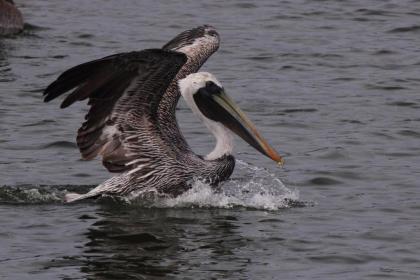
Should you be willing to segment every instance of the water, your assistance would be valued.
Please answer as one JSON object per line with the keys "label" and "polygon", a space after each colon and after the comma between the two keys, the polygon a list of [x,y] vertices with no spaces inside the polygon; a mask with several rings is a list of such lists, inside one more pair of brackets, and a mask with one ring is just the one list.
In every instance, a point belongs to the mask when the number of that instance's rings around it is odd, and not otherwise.
{"label": "water", "polygon": [[[357,279],[420,279],[420,203],[420,97],[418,93],[420,86],[420,3],[416,1],[228,1],[183,1],[178,3],[153,1],[56,1],[17,1],[27,23],[24,34],[0,39],[0,238],[0,278],[9,279]],[[174,200],[138,201],[116,201],[111,198],[71,205],[62,204],[61,199],[67,191],[84,191],[110,177],[98,161],[89,162],[81,161],[75,144],[75,133],[86,111],[83,103],[60,111],[58,103],[44,104],[40,96],[43,89],[65,69],[76,64],[114,53],[161,46],[178,32],[205,23],[214,25],[222,37],[221,49],[202,68],[214,74],[267,138],[285,156],[286,164],[283,170],[238,139],[236,148],[238,164],[231,181],[226,183],[218,194],[199,183],[188,193]],[[184,134],[197,152],[203,154],[211,150],[213,143],[206,131],[181,101],[177,114]]]}

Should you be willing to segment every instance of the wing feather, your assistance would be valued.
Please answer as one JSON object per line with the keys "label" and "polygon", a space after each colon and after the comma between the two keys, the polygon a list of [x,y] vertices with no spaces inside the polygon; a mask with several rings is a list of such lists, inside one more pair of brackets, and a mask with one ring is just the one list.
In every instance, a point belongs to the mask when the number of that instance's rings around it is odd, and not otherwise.
{"label": "wing feather", "polygon": [[61,105],[62,109],[78,101],[89,99],[90,110],[85,117],[85,121],[78,131],[77,142],[80,151],[84,159],[90,159],[102,154],[104,166],[111,172],[121,172],[133,167],[127,164],[133,161],[138,154],[147,153],[148,147],[162,145],[159,135],[159,125],[157,119],[157,110],[166,90],[181,68],[187,62],[187,57],[181,53],[159,49],[151,49],[141,51],[117,54],[76,66],[64,72],[44,92],[45,97],[44,101],[47,102],[69,91],[73,90],[64,100]]}

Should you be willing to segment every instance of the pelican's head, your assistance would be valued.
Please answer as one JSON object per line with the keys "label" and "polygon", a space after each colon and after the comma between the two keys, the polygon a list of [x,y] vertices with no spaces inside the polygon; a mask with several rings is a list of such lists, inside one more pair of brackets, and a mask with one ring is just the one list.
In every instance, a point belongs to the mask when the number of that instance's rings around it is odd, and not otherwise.
{"label": "pelican's head", "polygon": [[188,56],[195,55],[197,52],[204,53],[208,56],[214,53],[218,49],[220,41],[219,35],[215,29],[215,28],[209,25],[203,25],[183,32],[179,34],[162,47],[163,49],[176,51],[184,53]]}
{"label": "pelican's head", "polygon": [[254,125],[245,114],[225,92],[221,84],[212,74],[204,72],[200,72],[189,75],[185,78],[179,81],[180,90],[183,97],[191,108],[193,112],[201,118],[212,132],[218,137],[218,133],[223,134],[222,126],[235,133],[260,152],[278,163],[283,165],[283,159],[267,142],[260,134]]}

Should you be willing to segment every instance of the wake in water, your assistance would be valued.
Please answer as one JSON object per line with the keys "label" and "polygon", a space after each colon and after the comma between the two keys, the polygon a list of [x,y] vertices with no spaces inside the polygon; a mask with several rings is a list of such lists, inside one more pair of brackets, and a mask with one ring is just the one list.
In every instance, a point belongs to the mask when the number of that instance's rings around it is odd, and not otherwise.
{"label": "wake in water", "polygon": [[69,190],[76,191],[85,192],[94,186],[90,185],[86,185],[82,186],[78,185],[54,185],[56,186],[48,185],[20,185],[18,186],[0,186],[0,204],[44,204],[59,203],[63,203],[63,199],[65,195]]}
{"label": "wake in water", "polygon": [[200,181],[195,182],[190,190],[175,198],[164,198],[156,199],[151,205],[155,207],[209,207],[225,208],[242,207],[258,209],[273,210],[295,206],[300,206],[298,190],[289,190],[275,175],[270,173],[265,169],[247,164],[247,163],[236,159],[237,168],[235,171],[237,176],[244,179],[232,179],[223,183],[220,187],[216,189]]}
{"label": "wake in water", "polygon": [[[157,196],[156,192],[148,191],[147,193],[135,194],[122,198],[105,197],[97,200],[102,203],[113,202],[122,202],[132,206],[144,207],[167,208],[188,208],[199,207],[210,208],[214,207],[219,208],[229,208],[240,207],[269,210],[277,210],[283,208],[305,206],[305,203],[299,201],[299,194],[297,190],[291,190],[285,186],[279,178],[265,169],[250,165],[240,160],[236,160],[235,178],[221,184],[217,189],[209,185],[199,181],[194,182],[192,188],[183,194],[175,198]],[[62,203],[65,195],[70,192],[85,192],[94,186],[26,186],[12,187],[4,186],[0,188],[0,203],[15,203],[20,204],[41,203]]]}

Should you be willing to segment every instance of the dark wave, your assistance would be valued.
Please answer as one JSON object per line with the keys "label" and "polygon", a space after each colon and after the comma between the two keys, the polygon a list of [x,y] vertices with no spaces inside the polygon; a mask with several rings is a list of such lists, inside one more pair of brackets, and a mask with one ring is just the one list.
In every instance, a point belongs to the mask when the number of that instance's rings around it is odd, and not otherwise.
{"label": "dark wave", "polygon": [[411,25],[413,26],[401,27],[395,28],[388,31],[388,33],[399,33],[416,32],[420,32],[420,25]]}
{"label": "dark wave", "polygon": [[293,109],[286,109],[282,111],[285,113],[308,113],[317,112],[318,110],[314,108],[297,108]]}
{"label": "dark wave", "polygon": [[369,84],[365,85],[366,90],[367,89],[374,90],[379,90],[394,91],[407,89],[406,87],[395,85],[382,85],[372,84]]}
{"label": "dark wave", "polygon": [[335,185],[342,184],[342,182],[338,180],[332,178],[326,177],[317,177],[312,179],[308,182],[309,184],[318,185],[326,186],[331,185]]}
{"label": "dark wave", "polygon": [[397,101],[393,102],[390,102],[386,103],[387,105],[401,107],[418,108],[420,107],[420,105],[418,103],[405,101]]}
{"label": "dark wave", "polygon": [[388,16],[393,15],[393,13],[385,10],[378,10],[362,8],[363,9],[358,9],[354,12],[364,15],[371,16]]}
{"label": "dark wave", "polygon": [[397,133],[402,136],[407,136],[416,138],[420,138],[420,131],[408,130],[407,128],[406,130],[402,130]]}
{"label": "dark wave", "polygon": [[76,143],[68,141],[55,141],[53,142],[48,144],[43,147],[46,148],[71,148],[76,149],[77,147]]}

